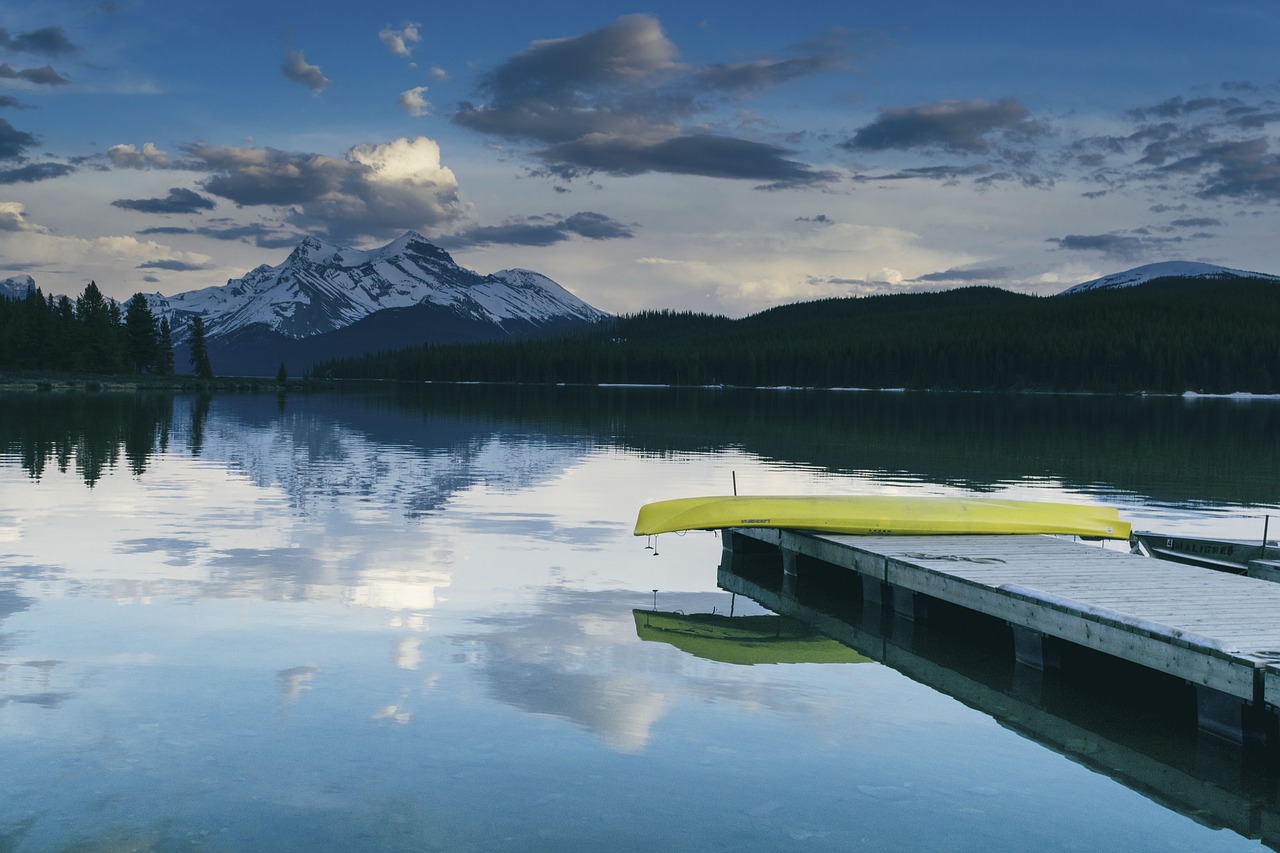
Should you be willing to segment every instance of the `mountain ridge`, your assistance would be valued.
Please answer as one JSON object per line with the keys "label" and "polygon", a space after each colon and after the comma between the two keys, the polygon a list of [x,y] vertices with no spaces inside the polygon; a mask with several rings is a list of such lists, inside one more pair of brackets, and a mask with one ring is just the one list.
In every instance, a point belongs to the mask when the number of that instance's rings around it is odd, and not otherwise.
{"label": "mountain ridge", "polygon": [[1280,276],[1231,268],[1213,264],[1185,261],[1168,261],[1148,264],[1081,283],[1059,292],[1058,297],[1087,292],[1137,286],[1163,278],[1194,279],[1256,279],[1280,281]]}

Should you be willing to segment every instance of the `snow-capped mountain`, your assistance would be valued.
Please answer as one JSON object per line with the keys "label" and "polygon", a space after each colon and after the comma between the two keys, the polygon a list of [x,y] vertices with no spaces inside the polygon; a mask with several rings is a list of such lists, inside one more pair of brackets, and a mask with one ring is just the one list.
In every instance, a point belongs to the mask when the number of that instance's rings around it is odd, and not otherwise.
{"label": "snow-capped mountain", "polygon": [[0,298],[17,299],[25,298],[27,291],[35,287],[34,279],[29,275],[19,275],[12,277],[0,279]]}
{"label": "snow-capped mountain", "polygon": [[1222,280],[1244,278],[1272,280],[1280,282],[1280,276],[1228,268],[1212,264],[1182,261],[1173,261],[1149,264],[1082,283],[1062,291],[1057,295],[1067,295],[1096,290],[1115,289],[1139,285],[1159,278],[1197,278]]}
{"label": "snow-capped mountain", "polygon": [[458,266],[448,253],[412,230],[384,247],[366,251],[345,248],[310,237],[304,239],[280,266],[263,265],[224,285],[168,296],[157,294],[147,297],[151,310],[158,316],[167,316],[181,339],[190,316],[201,315],[210,340],[255,327],[297,340],[343,329],[384,310],[432,306],[457,317],[460,321],[492,324],[499,333],[511,321],[523,327],[562,324],[566,321],[592,322],[606,316],[543,275],[520,268],[482,275]]}

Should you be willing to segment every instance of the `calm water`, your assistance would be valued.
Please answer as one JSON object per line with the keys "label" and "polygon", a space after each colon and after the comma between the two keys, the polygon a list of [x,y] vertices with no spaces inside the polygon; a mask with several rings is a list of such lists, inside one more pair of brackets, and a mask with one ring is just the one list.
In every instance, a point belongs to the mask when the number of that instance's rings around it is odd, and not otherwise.
{"label": "calm water", "polygon": [[0,850],[1025,850],[1238,850],[1280,844],[1275,778],[1195,733],[1182,715],[1150,720],[1123,694],[1107,699],[1068,683],[1025,683],[1010,660],[969,637],[902,633],[850,608],[838,633],[857,650],[830,662],[745,665],[648,637],[633,609],[767,615],[768,582],[747,578],[736,596],[717,585],[720,544],[712,533],[660,537],[657,556],[629,532],[642,501],[740,489],[741,493],[976,493],[1119,504],[1135,527],[1259,537],[1266,513],[1278,514],[1280,403],[1175,399],[459,387],[306,395],[0,397]]}

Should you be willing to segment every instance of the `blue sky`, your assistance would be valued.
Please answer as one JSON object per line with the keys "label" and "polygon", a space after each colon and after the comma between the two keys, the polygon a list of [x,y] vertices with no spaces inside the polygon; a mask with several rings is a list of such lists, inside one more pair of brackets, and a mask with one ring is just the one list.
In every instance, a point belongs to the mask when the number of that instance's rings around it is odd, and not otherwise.
{"label": "blue sky", "polygon": [[29,273],[46,292],[77,294],[90,278],[118,299],[139,291],[170,294],[224,283],[263,263],[277,264],[305,234],[366,248],[418,229],[480,273],[516,266],[542,271],[604,311],[665,307],[741,314],[800,299],[988,284],[1040,294],[1147,262],[1186,258],[1280,274],[1280,61],[1280,14],[1271,0],[1220,3],[1118,0],[1047,9],[1023,2],[775,3],[527,4],[287,3],[38,0],[0,7],[0,278]]}

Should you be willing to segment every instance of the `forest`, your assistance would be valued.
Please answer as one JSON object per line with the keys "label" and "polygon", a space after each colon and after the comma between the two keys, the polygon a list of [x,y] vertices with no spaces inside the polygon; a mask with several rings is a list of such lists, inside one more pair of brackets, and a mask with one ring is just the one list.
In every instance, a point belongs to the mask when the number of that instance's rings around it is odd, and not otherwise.
{"label": "forest", "polygon": [[618,317],[563,337],[492,343],[418,347],[313,365],[310,375],[325,378],[548,383],[606,383],[980,390],[1016,390],[1181,393],[1280,392],[1280,287],[1273,280],[1245,279],[1158,279],[1139,286],[1041,298],[985,286],[940,292],[829,299],[785,305],[739,319],[704,314],[658,311]]}
{"label": "forest", "polygon": [[[0,370],[53,371],[112,375],[131,374],[172,375],[175,371],[172,332],[166,318],[155,318],[142,294],[136,294],[123,306],[105,297],[92,280],[74,301],[66,296],[46,296],[37,288],[29,289],[22,299],[0,298]],[[211,378],[212,372],[204,346],[203,323],[197,316],[188,329],[193,374],[201,378]]]}
{"label": "forest", "polygon": [[[993,391],[1280,393],[1280,285],[1264,279],[1161,279],[1132,287],[1042,298],[984,286],[937,292],[829,299],[785,305],[739,319],[687,312],[651,311],[617,317],[555,337],[524,337],[500,342],[421,346],[314,364],[305,374],[313,378],[459,382],[704,385],[754,387],[885,388]],[[169,375],[176,371],[168,321],[154,317],[139,293],[121,307],[90,282],[78,298],[45,296],[36,288],[20,299],[0,299],[0,370]],[[213,376],[198,315],[186,328],[192,374],[207,379]]]}

